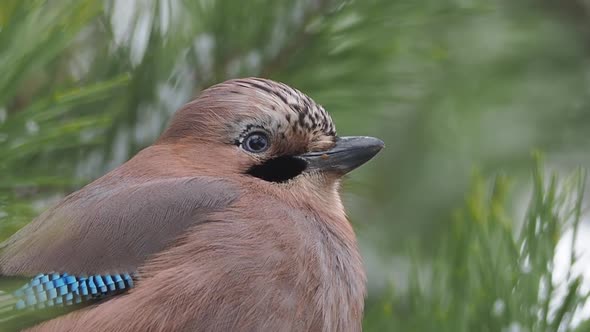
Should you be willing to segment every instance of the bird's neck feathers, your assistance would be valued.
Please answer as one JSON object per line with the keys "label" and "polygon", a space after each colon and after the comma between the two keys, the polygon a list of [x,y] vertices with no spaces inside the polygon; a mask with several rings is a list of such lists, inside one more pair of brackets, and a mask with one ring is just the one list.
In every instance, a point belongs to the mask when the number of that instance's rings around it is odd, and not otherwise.
{"label": "bird's neck feathers", "polygon": [[[312,244],[307,251],[309,261],[315,261],[317,265],[308,265],[308,273],[318,278],[321,285],[318,289],[318,301],[325,312],[324,330],[355,330],[362,317],[366,292],[366,277],[355,234],[351,225],[347,218],[340,196],[340,180],[336,178],[331,178],[321,174],[308,174],[290,183],[279,186],[271,186],[278,201],[283,202],[300,211],[304,214],[305,218],[292,218],[304,224],[302,234],[307,237],[314,235],[308,239]],[[319,281],[311,279],[309,284]]]}
{"label": "bird's neck feathers", "polygon": [[351,226],[347,219],[344,207],[341,200],[340,193],[340,180],[320,174],[305,174],[287,184],[272,187],[275,195],[282,201],[290,202],[295,207],[322,216],[318,221],[324,224],[339,238],[343,241],[351,244],[356,243],[355,235]]}
{"label": "bird's neck feathers", "polygon": [[280,195],[289,195],[281,200],[298,206],[307,215],[306,222],[311,223],[315,238],[314,249],[309,251],[310,260],[317,260],[318,266],[308,266],[315,271],[309,271],[322,280],[317,301],[322,301],[322,307],[326,310],[325,330],[356,330],[358,324],[361,320],[366,292],[366,278],[354,231],[346,216],[339,193],[340,181],[334,178],[327,178],[319,174],[312,174],[300,179],[301,183],[292,185],[288,190],[283,191]]}

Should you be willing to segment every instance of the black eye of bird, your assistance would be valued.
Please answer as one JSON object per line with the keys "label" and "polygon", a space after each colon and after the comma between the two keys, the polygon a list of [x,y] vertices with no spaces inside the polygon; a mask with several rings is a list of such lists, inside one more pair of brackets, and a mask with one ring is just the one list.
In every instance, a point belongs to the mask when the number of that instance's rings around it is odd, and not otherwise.
{"label": "black eye of bird", "polygon": [[268,137],[265,133],[259,132],[255,132],[250,134],[243,140],[242,145],[243,149],[250,152],[256,153],[260,153],[266,151],[270,145]]}

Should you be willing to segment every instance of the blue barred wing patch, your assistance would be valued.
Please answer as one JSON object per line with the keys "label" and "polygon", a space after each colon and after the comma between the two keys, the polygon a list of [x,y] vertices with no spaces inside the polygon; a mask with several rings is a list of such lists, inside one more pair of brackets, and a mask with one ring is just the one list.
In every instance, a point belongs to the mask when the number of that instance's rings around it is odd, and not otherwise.
{"label": "blue barred wing patch", "polygon": [[75,276],[64,273],[54,273],[50,274],[40,274],[36,276],[29,282],[14,292],[14,296],[18,299],[15,305],[15,309],[40,309],[48,307],[78,304],[89,300],[98,299],[124,291],[133,287],[133,278],[131,274],[116,274],[81,276]]}

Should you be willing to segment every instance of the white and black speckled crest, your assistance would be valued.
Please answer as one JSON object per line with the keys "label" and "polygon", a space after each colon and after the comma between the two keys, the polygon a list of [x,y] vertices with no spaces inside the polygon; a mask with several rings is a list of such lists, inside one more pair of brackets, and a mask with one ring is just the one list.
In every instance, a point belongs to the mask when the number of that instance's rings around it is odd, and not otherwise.
{"label": "white and black speckled crest", "polygon": [[[327,136],[336,136],[336,128],[329,114],[325,111],[323,107],[301,92],[285,84],[266,79],[256,78],[247,78],[228,81],[227,83],[242,88],[247,88],[249,95],[254,91],[263,95],[267,99],[274,100],[276,104],[281,104],[287,107],[276,107],[272,104],[264,105],[259,105],[263,108],[266,107],[271,109],[262,109],[262,111],[269,112],[275,117],[278,115],[282,116],[281,123],[277,124],[280,128],[282,122],[294,132],[320,133]],[[238,88],[230,91],[237,94],[243,93]]]}

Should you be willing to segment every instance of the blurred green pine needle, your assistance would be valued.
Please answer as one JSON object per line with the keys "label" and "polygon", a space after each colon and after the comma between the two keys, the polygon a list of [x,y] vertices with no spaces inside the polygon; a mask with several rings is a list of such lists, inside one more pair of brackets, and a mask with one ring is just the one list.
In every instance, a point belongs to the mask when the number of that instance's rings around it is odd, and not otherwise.
{"label": "blurred green pine needle", "polygon": [[[391,329],[402,331],[570,331],[586,331],[590,320],[574,317],[584,306],[590,293],[582,288],[583,276],[574,274],[572,269],[577,257],[573,245],[566,250],[570,253],[566,271],[555,271],[557,241],[569,240],[575,244],[582,210],[586,172],[580,170],[562,181],[553,173],[546,182],[544,168],[539,162],[533,173],[533,187],[530,203],[523,222],[516,222],[506,210],[514,196],[509,194],[509,178],[499,174],[490,184],[477,173],[472,180],[472,187],[463,208],[455,213],[451,227],[440,237],[439,250],[432,258],[413,254],[412,268],[408,276],[408,289],[395,289],[395,280],[389,294],[371,306],[365,321],[365,329],[370,332]],[[563,239],[567,230],[572,239]]]}

